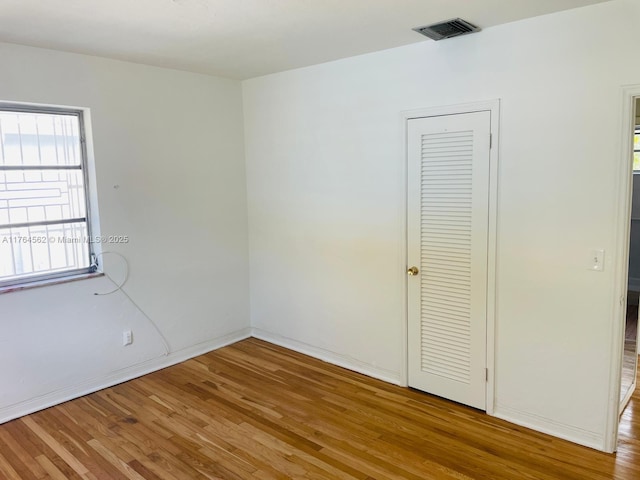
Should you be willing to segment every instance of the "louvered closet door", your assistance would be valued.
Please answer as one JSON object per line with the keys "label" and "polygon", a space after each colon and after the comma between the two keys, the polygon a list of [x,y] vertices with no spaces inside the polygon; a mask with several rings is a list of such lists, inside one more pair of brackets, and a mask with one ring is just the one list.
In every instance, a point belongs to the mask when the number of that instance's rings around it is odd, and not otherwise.
{"label": "louvered closet door", "polygon": [[408,277],[409,355],[409,386],[484,410],[486,406],[486,326],[489,199],[490,115],[488,111],[408,120],[408,267],[417,266],[418,274]]}

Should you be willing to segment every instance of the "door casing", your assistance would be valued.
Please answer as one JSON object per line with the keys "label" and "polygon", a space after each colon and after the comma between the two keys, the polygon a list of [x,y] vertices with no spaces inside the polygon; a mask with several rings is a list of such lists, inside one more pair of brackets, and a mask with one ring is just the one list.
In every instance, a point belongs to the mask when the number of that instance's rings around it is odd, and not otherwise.
{"label": "door casing", "polygon": [[616,190],[619,194],[617,201],[617,209],[618,214],[615,220],[615,239],[613,257],[614,279],[614,299],[612,307],[612,317],[611,326],[612,330],[610,350],[611,356],[607,422],[605,428],[604,448],[606,452],[615,452],[617,448],[619,424],[619,408],[621,400],[620,390],[623,361],[626,305],[628,282],[628,273],[630,226],[633,174],[631,160],[633,153],[633,127],[635,123],[634,112],[635,99],[640,97],[640,85],[622,86],[621,104],[620,108],[621,114],[620,130],[619,158]]}

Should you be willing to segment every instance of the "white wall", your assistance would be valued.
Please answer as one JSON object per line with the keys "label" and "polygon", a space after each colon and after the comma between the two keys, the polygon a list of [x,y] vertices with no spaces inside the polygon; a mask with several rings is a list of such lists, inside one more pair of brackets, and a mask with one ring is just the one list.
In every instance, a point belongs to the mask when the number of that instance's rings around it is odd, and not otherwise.
{"label": "white wall", "polygon": [[[236,81],[96,58],[0,43],[0,100],[89,107],[91,115],[102,235],[129,235],[128,245],[105,245],[103,249],[120,252],[130,263],[130,279],[123,289],[156,323],[167,338],[172,354],[166,357],[159,337],[138,309],[121,293],[99,297],[92,293],[113,290],[110,280],[100,278],[0,295],[0,422],[61,400],[166,365],[249,334],[247,225],[241,87]],[[118,280],[123,272],[118,258],[105,256],[108,273]],[[134,330],[134,345],[122,348],[122,331],[126,328]]]}
{"label": "white wall", "polygon": [[425,41],[414,45],[254,79],[243,82],[249,210],[252,324],[259,335],[384,378],[401,382],[404,362],[404,194],[401,111],[499,98],[502,102],[499,178],[496,345],[496,415],[603,449],[609,390],[614,299],[614,273],[610,263],[604,272],[588,271],[591,248],[604,248],[609,255],[614,254],[618,191],[622,85],[640,82],[634,35],[640,16],[639,2],[623,0],[491,28],[474,35],[437,43]]}

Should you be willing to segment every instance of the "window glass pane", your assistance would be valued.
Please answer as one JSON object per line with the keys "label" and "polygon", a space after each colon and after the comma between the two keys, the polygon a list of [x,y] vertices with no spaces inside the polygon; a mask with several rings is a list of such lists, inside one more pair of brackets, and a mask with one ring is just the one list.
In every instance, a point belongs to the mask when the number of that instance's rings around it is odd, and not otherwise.
{"label": "window glass pane", "polygon": [[87,245],[88,237],[86,222],[76,223],[25,227],[17,228],[0,228],[0,281],[6,281],[12,278],[86,268],[90,265]]}
{"label": "window glass pane", "polygon": [[81,165],[81,156],[79,120],[76,115],[10,112],[0,112],[0,165],[16,166],[21,165]]}
{"label": "window glass pane", "polygon": [[640,171],[640,128],[636,126],[634,134],[634,150],[633,171]]}
{"label": "window glass pane", "polygon": [[0,224],[40,221],[52,221],[76,218],[85,218],[86,210],[83,172],[79,170],[16,171],[0,171],[0,218],[8,219],[4,222],[0,221]]}

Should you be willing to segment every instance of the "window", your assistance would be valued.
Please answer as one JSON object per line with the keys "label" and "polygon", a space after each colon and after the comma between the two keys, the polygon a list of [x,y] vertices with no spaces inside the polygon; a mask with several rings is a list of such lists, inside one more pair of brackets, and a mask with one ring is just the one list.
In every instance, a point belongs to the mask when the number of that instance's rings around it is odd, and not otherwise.
{"label": "window", "polygon": [[83,118],[82,111],[56,108],[42,108],[0,104],[0,287],[94,271],[90,238],[89,205],[87,191],[87,178]]}
{"label": "window", "polygon": [[634,144],[633,149],[634,147],[633,172],[640,172],[640,126],[636,126],[634,132]]}

